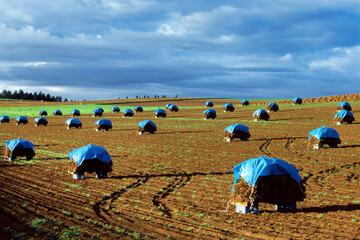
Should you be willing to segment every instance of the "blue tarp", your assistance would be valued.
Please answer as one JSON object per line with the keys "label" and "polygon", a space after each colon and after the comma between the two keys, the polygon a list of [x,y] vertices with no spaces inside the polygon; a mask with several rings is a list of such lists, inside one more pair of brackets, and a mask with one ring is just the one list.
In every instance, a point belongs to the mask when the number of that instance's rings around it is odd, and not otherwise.
{"label": "blue tarp", "polygon": [[334,120],[337,116],[341,118],[339,119],[343,119],[347,116],[354,117],[352,113],[349,111],[344,109],[340,111],[335,115]]}
{"label": "blue tarp", "polygon": [[103,110],[102,112],[100,108],[97,108],[91,112],[94,114],[103,113]]}
{"label": "blue tarp", "polygon": [[112,122],[108,119],[104,119],[102,118],[100,119],[96,121],[95,120],[95,124],[101,126],[99,125],[112,126]]}
{"label": "blue tarp", "polygon": [[33,120],[38,123],[40,120],[43,120],[47,123],[48,122],[46,118],[42,117],[38,117]]}
{"label": "blue tarp", "polygon": [[246,99],[242,99],[241,102],[244,103],[248,102],[248,100]]}
{"label": "blue tarp", "polygon": [[272,102],[268,103],[269,106],[277,106],[278,108],[278,105],[276,103]]}
{"label": "blue tarp", "polygon": [[47,111],[43,110],[42,111],[41,109],[40,114],[46,114],[47,116]]}
{"label": "blue tarp", "polygon": [[136,126],[139,126],[143,128],[146,128],[144,127],[148,124],[151,124],[155,129],[156,127],[155,123],[150,120],[145,119],[145,120],[141,122]]}
{"label": "blue tarp", "polygon": [[18,117],[14,119],[17,121],[21,121],[19,120],[27,121],[27,117],[25,116],[18,116]]}
{"label": "blue tarp", "polygon": [[71,119],[67,119],[65,123],[68,125],[73,124],[81,124],[81,121],[79,119],[75,118],[69,118]]}
{"label": "blue tarp", "polygon": [[116,106],[115,106],[111,108],[113,109],[111,110],[116,111],[120,111],[120,108]]}
{"label": "blue tarp", "polygon": [[207,114],[212,113],[216,114],[216,111],[213,109],[208,109],[203,112],[203,113]]}
{"label": "blue tarp", "polygon": [[208,104],[213,105],[213,102],[209,101],[208,101],[204,103],[206,104],[204,105],[210,105]]}
{"label": "blue tarp", "polygon": [[164,106],[167,108],[169,108],[172,104],[169,103]]}
{"label": "blue tarp", "polygon": [[5,120],[10,120],[9,116],[5,115],[1,116],[0,117],[0,121]]}
{"label": "blue tarp", "polygon": [[259,176],[269,176],[274,175],[289,174],[295,181],[299,183],[301,181],[301,177],[298,170],[292,165],[283,160],[275,158],[269,158],[265,156],[261,156],[258,158],[250,159],[243,162],[233,168],[234,176],[234,185],[241,176],[250,186],[254,186]]}
{"label": "blue tarp", "polygon": [[263,113],[264,113],[268,114],[266,110],[262,109],[258,108],[260,109],[258,109],[254,112],[252,116],[255,117],[255,115],[260,116],[262,112]]}
{"label": "blue tarp", "polygon": [[224,134],[227,130],[229,133],[233,133],[234,131],[235,130],[247,133],[249,133],[249,128],[246,126],[242,124],[235,123],[234,125],[231,125],[224,129]]}
{"label": "blue tarp", "polygon": [[351,105],[347,102],[341,102],[336,105],[339,106],[344,107],[345,106],[351,108]]}
{"label": "blue tarp", "polygon": [[107,151],[103,147],[90,144],[89,145],[79,148],[69,152],[69,160],[74,159],[75,162],[79,165],[81,165],[84,160],[91,160],[96,158],[103,162],[108,163],[110,163],[111,159],[111,157]]}
{"label": "blue tarp", "polygon": [[78,109],[74,109],[74,111],[73,109],[71,113],[73,114],[77,113],[75,114],[80,114],[80,111]]}
{"label": "blue tarp", "polygon": [[104,110],[103,108],[102,108],[98,108],[103,114]]}
{"label": "blue tarp", "polygon": [[169,110],[175,110],[179,108],[175,105],[173,103],[172,105],[171,103],[168,107]]}
{"label": "blue tarp", "polygon": [[62,114],[61,110],[54,110],[54,112],[52,113],[57,114]]}
{"label": "blue tarp", "polygon": [[166,115],[166,111],[162,109],[159,108],[153,112],[156,114],[164,114],[165,113]]}
{"label": "blue tarp", "polygon": [[23,138],[17,138],[19,139],[10,140],[5,143],[5,144],[12,152],[15,148],[19,147],[26,148],[32,148],[30,149],[34,150],[34,146],[30,141],[22,139]]}
{"label": "blue tarp", "polygon": [[315,129],[309,132],[309,136],[308,138],[309,140],[311,136],[313,136],[319,140],[323,138],[333,138],[340,139],[339,133],[333,128],[322,126],[322,127]]}
{"label": "blue tarp", "polygon": [[298,97],[296,97],[292,100],[295,102],[300,101],[302,101],[302,98]]}
{"label": "blue tarp", "polygon": [[227,103],[222,106],[225,108],[230,107],[234,107],[233,104],[229,103]]}
{"label": "blue tarp", "polygon": [[135,106],[134,109],[138,110],[142,110],[144,109],[140,106]]}
{"label": "blue tarp", "polygon": [[131,113],[132,115],[134,113],[133,110],[132,110],[128,108],[127,108],[122,112],[125,114]]}

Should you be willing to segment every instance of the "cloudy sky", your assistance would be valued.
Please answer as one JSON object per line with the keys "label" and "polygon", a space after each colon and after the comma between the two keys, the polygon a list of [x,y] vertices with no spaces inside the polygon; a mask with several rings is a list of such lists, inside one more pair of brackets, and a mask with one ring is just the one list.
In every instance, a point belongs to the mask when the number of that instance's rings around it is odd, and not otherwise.
{"label": "cloudy sky", "polygon": [[16,90],[20,88],[27,91],[42,91],[76,100],[122,98],[126,96],[161,95],[185,97],[276,98],[310,97],[360,92],[360,0],[279,0],[275,1],[261,0],[221,1],[195,0],[168,1],[132,0],[0,0],[0,89]]}

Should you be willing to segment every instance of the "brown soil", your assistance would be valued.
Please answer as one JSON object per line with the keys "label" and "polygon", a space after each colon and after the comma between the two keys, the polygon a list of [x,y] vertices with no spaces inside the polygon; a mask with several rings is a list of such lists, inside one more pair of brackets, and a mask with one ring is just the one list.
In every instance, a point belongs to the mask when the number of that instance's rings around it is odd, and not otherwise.
{"label": "brown soil", "polygon": [[[356,123],[342,126],[334,125],[333,118],[336,110],[333,104],[310,104],[294,107],[292,103],[282,104],[282,110],[271,116],[272,121],[254,122],[251,115],[259,107],[265,107],[266,102],[255,102],[240,111],[222,113],[222,106],[229,100],[214,100],[215,109],[218,113],[216,121],[201,121],[205,99],[187,100],[170,100],[180,107],[197,106],[178,113],[174,113],[166,119],[152,119],[158,128],[157,134],[146,134],[140,137],[135,136],[136,127],[139,122],[153,117],[153,111],[146,111],[131,118],[122,118],[120,114],[107,113],[113,122],[114,130],[98,134],[93,130],[94,120],[90,114],[82,114],[83,128],[76,131],[68,131],[63,128],[68,116],[52,118],[47,127],[40,130],[32,125],[0,124],[0,154],[5,154],[4,142],[21,137],[35,144],[36,157],[30,161],[19,159],[13,163],[4,160],[0,164],[0,229],[6,229],[6,235],[13,238],[25,232],[25,239],[60,239],[70,232],[78,233],[78,239],[132,239],[136,238],[163,239],[354,239],[360,239],[360,199],[359,195],[360,181],[359,139],[360,125]],[[273,204],[259,203],[259,215],[249,214],[237,214],[232,204],[226,212],[217,212],[226,208],[234,177],[232,168],[243,161],[261,155],[283,159],[298,168],[306,187],[306,198],[301,203],[302,211],[291,213],[275,212]],[[105,179],[97,179],[94,173],[86,173],[86,180],[74,180],[68,172],[68,151],[90,144],[104,146],[112,158],[113,166],[111,176]],[[308,132],[323,125],[334,127],[340,134],[342,143],[340,148],[308,149]],[[251,132],[251,141],[223,143],[223,129],[236,122],[246,124]],[[169,99],[136,100],[132,99],[97,101],[112,106],[164,106]],[[55,106],[69,103],[23,102],[0,101],[0,106]],[[355,114],[359,107],[358,102],[351,102]],[[38,219],[45,221],[35,226],[32,222]]]}

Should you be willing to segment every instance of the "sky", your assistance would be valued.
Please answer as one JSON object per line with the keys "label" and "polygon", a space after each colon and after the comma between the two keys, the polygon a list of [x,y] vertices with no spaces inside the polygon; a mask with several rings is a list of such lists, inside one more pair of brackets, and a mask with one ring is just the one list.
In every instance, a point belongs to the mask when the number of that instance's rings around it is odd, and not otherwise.
{"label": "sky", "polygon": [[360,92],[360,0],[279,0],[275,1],[261,0],[235,0],[230,1],[188,0],[175,1],[129,0],[0,0],[0,89],[30,91],[41,91],[75,100],[89,100],[161,95],[185,97],[240,98],[274,98],[315,97]]}

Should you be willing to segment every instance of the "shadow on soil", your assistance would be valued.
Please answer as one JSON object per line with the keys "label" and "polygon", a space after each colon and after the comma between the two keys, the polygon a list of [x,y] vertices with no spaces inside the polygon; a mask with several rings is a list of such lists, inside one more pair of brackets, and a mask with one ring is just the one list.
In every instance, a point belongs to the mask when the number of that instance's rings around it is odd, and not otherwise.
{"label": "shadow on soil", "polygon": [[154,134],[175,134],[190,133],[195,133],[210,132],[208,131],[179,131],[175,132],[158,132]]}
{"label": "shadow on soil", "polygon": [[360,145],[358,144],[356,145],[348,145],[342,146],[339,148],[355,148],[360,147]]}
{"label": "shadow on soil", "polygon": [[253,139],[249,140],[252,141],[257,141],[272,140],[281,140],[296,139],[308,139],[308,137],[283,137],[281,138],[269,138]]}
{"label": "shadow on soil", "polygon": [[204,175],[202,176],[211,175],[224,175],[233,174],[233,172],[194,172],[192,173],[171,173],[165,174],[167,173],[161,174],[154,174],[136,175],[132,175],[120,176],[122,175],[116,176],[112,176],[108,178],[112,178],[115,179],[134,178],[141,178],[146,177],[150,178],[163,177],[169,177],[188,176],[199,176]]}
{"label": "shadow on soil", "polygon": [[360,204],[349,204],[347,205],[335,205],[320,207],[314,207],[306,208],[302,208],[303,212],[312,212],[323,213],[341,211],[347,211],[360,210]]}

